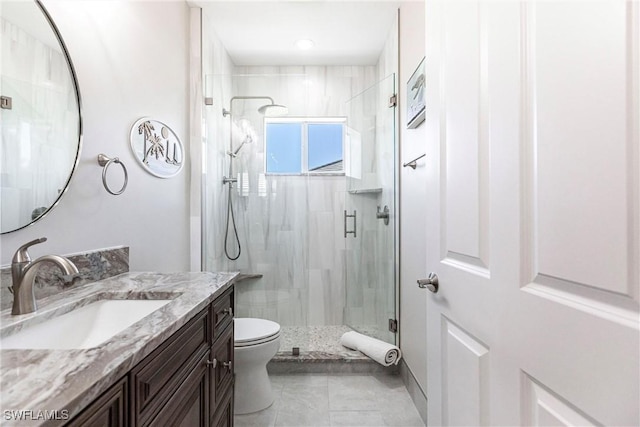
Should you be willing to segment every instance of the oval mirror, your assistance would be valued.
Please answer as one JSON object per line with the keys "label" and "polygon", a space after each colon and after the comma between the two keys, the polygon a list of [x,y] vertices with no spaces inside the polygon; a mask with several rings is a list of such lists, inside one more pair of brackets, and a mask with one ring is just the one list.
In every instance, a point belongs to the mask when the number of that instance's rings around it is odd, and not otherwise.
{"label": "oval mirror", "polygon": [[79,90],[72,63],[60,34],[46,11],[39,1],[4,1],[0,2],[1,43],[0,74],[0,119],[1,141],[0,170],[0,233],[5,233],[21,229],[44,217],[59,201],[66,190],[79,159],[82,131]]}

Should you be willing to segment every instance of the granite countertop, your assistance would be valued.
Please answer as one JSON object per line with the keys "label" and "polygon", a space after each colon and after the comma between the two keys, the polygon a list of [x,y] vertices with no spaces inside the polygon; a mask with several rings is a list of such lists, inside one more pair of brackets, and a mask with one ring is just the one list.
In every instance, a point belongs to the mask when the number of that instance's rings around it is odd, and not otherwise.
{"label": "granite countertop", "polygon": [[[172,299],[172,301],[95,348],[66,350],[0,350],[0,424],[33,426],[45,424],[46,419],[15,421],[9,411],[33,411],[28,418],[36,418],[40,411],[58,411],[59,418],[71,419],[96,398],[223,292],[231,286],[238,273],[173,273],[129,272],[107,279],[81,286],[38,301],[38,312],[26,315],[12,316],[9,310],[0,311],[0,336],[7,336],[29,324],[67,312],[73,308],[102,299]],[[67,420],[60,420],[50,425],[63,425]]]}

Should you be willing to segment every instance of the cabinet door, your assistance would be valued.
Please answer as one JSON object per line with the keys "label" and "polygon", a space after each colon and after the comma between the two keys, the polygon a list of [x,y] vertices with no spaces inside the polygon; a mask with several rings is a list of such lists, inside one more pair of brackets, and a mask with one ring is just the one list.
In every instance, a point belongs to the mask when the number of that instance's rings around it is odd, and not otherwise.
{"label": "cabinet door", "polygon": [[233,391],[231,387],[224,395],[214,417],[211,427],[233,427]]}
{"label": "cabinet door", "polygon": [[227,393],[232,394],[233,384],[234,341],[233,328],[232,323],[221,335],[219,339],[215,341],[211,351],[211,360],[216,363],[210,365],[211,374],[210,397],[211,416],[213,416],[222,403]]}
{"label": "cabinet door", "polygon": [[154,419],[165,403],[193,369],[194,363],[197,363],[208,350],[208,339],[209,329],[208,310],[204,310],[184,326],[157,349],[136,366],[131,372],[131,385],[133,400],[134,426],[144,426]]}
{"label": "cabinet door", "polygon": [[150,426],[164,427],[168,426],[185,427],[206,427],[209,413],[208,402],[209,377],[206,364],[208,353],[198,361],[199,362],[183,383],[178,388],[169,400],[150,424]]}
{"label": "cabinet door", "polygon": [[128,408],[128,382],[126,377],[119,381],[87,407],[83,412],[71,421],[66,427],[128,427],[129,423],[127,410]]}

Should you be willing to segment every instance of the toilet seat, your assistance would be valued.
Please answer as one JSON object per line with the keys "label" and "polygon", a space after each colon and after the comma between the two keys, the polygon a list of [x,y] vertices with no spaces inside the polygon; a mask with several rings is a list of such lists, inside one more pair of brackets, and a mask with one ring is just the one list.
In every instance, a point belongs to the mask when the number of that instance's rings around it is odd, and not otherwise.
{"label": "toilet seat", "polygon": [[234,318],[234,347],[246,347],[261,344],[272,341],[279,338],[280,334],[280,325],[275,322],[263,319],[249,318]]}

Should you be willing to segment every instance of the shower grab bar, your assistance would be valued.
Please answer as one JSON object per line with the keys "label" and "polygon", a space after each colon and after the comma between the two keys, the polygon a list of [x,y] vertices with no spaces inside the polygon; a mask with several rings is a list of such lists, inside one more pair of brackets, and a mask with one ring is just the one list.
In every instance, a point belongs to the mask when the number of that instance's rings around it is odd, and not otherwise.
{"label": "shower grab bar", "polygon": [[[344,210],[344,236],[346,239],[348,234],[353,234],[354,239],[355,238],[357,237],[356,233],[357,225],[357,214],[355,209],[352,214],[347,214],[347,210]],[[347,218],[353,218],[353,230],[348,232],[347,227]]]}

